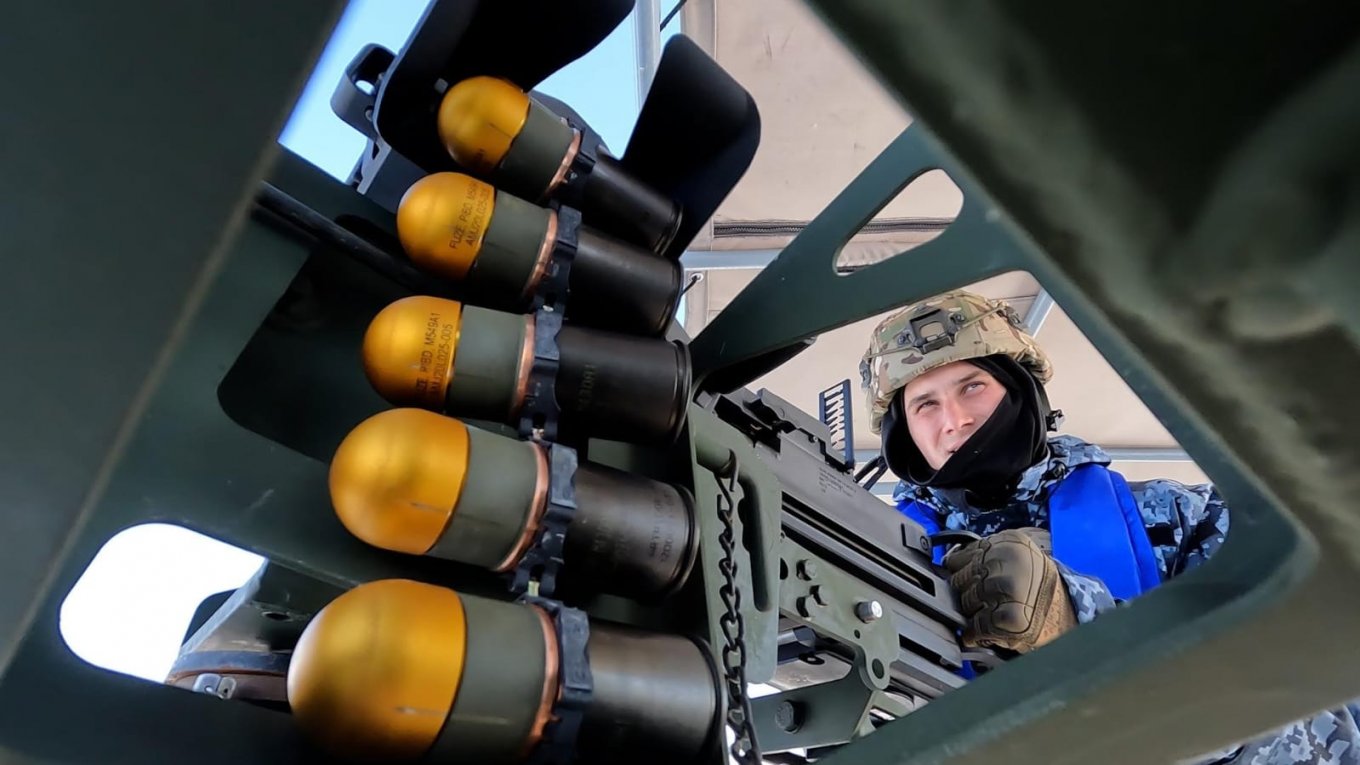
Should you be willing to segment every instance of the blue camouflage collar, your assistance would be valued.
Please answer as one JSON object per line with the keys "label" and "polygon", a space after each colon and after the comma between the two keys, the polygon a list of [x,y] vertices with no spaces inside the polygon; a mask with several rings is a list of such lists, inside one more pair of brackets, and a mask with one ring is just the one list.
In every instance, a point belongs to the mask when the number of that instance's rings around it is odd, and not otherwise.
{"label": "blue camouflage collar", "polygon": [[[1108,465],[1111,461],[1108,455],[1102,448],[1074,436],[1062,435],[1049,438],[1047,456],[1027,469],[1020,478],[1012,503],[1029,501],[1042,493],[1048,486],[1061,480],[1077,466],[1090,463]],[[900,480],[893,494],[894,503],[912,499],[927,504],[943,513],[962,510],[960,492],[919,486]]]}

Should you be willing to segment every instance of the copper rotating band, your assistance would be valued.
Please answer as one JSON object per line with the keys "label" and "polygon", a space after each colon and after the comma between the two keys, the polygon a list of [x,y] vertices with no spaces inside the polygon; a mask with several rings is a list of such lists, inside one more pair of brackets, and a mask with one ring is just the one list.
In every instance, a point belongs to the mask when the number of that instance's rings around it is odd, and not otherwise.
{"label": "copper rotating band", "polygon": [[529,380],[533,365],[534,353],[536,336],[534,315],[530,314],[525,319],[526,325],[525,340],[522,346],[517,371],[517,378],[513,397],[510,409],[510,417],[512,422],[518,418],[522,407],[527,396]]}
{"label": "copper rotating band", "polygon": [[559,695],[560,650],[552,617],[539,606],[530,606],[539,618],[545,641],[545,678],[539,707],[529,734],[520,753],[520,758],[527,756],[541,740],[546,726],[552,719],[552,712]]}
{"label": "copper rotating band", "polygon": [[548,270],[557,241],[558,229],[558,217],[555,211],[549,210],[548,212],[546,233],[539,249],[533,270],[520,297],[521,300],[528,300],[538,288]]}
{"label": "copper rotating band", "polygon": [[515,544],[506,558],[492,570],[497,573],[505,573],[513,568],[531,545],[536,536],[546,509],[549,486],[549,466],[546,450],[537,444],[530,444],[534,452],[536,464],[536,480],[532,503],[532,510]]}
{"label": "copper rotating band", "polygon": [[559,167],[544,193],[544,197],[550,197],[565,180],[571,167],[579,153],[583,138],[580,131],[572,127],[573,139]]}

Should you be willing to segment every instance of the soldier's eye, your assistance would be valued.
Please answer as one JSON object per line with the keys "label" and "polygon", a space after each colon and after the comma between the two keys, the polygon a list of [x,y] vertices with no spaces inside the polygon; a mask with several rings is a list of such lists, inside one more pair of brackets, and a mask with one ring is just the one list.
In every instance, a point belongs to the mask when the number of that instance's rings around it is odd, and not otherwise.
{"label": "soldier's eye", "polygon": [[920,412],[924,410],[928,407],[934,406],[937,403],[933,400],[926,400],[919,403],[915,411]]}
{"label": "soldier's eye", "polygon": [[969,383],[964,386],[964,393],[970,393],[979,390],[984,387],[984,383],[979,381],[975,381]]}

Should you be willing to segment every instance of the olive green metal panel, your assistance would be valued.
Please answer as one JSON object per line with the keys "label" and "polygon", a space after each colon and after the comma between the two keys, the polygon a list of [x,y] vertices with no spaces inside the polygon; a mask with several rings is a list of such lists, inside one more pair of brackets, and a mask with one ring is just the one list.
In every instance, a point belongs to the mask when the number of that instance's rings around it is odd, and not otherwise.
{"label": "olive green metal panel", "polygon": [[889,668],[899,655],[899,637],[893,615],[865,620],[856,615],[857,604],[885,598],[854,577],[788,539],[780,540],[781,578],[779,586],[780,610],[790,623],[814,628],[820,637],[834,640],[841,646],[849,662],[849,671],[843,678],[752,699],[752,714],[763,753],[842,744],[868,732],[866,717],[874,697],[889,686]]}
{"label": "olive green metal panel", "polygon": [[[932,295],[958,284],[959,275],[988,276],[1016,266],[1017,256],[999,215],[923,130],[908,128],[893,142],[786,247],[695,339],[691,346],[698,380],[706,387],[725,391],[740,387],[800,349],[796,343],[920,297]],[[841,249],[858,230],[915,178],[933,169],[943,169],[953,177],[963,193],[964,203],[956,220],[937,237],[903,255],[848,274],[838,274],[834,266]],[[769,363],[751,367],[746,362],[768,357]]]}
{"label": "olive green metal panel", "polygon": [[853,672],[839,679],[787,691],[777,695],[761,697],[752,701],[752,713],[757,725],[757,734],[763,753],[776,753],[797,749],[840,744],[872,731],[865,728],[875,692]]}
{"label": "olive green metal panel", "polygon": [[861,580],[822,560],[792,541],[783,539],[779,551],[785,564],[780,570],[789,572],[779,585],[780,608],[793,622],[813,627],[819,636],[835,640],[853,654],[853,672],[866,688],[885,690],[889,681],[888,667],[897,659],[899,648],[896,626],[892,618],[880,618],[868,623],[856,616],[856,604],[882,596],[865,586]]}
{"label": "olive green metal panel", "polygon": [[0,282],[0,360],[0,493],[5,511],[0,513],[0,673],[8,663],[70,540],[91,509],[124,442],[126,422],[135,419],[184,320],[193,313],[205,275],[220,263],[224,234],[239,222],[239,202],[265,170],[279,131],[338,13],[339,1],[287,4],[249,0],[236,6],[158,1],[129,5],[88,0],[64,3],[23,3],[6,6],[0,38],[0,71],[5,72],[7,106],[0,127],[0,253],[7,275]]}
{"label": "olive green metal panel", "polygon": [[782,496],[777,479],[757,458],[750,441],[708,411],[691,406],[688,425],[693,435],[695,460],[694,489],[698,511],[700,538],[699,563],[710,595],[707,604],[709,641],[719,655],[727,642],[719,623],[726,604],[715,594],[723,584],[720,563],[724,551],[720,539],[724,529],[718,515],[725,485],[733,503],[733,556],[739,608],[743,616],[746,648],[746,676],[749,682],[765,682],[773,675],[776,663],[780,589],[779,571],[780,515],[782,511]]}

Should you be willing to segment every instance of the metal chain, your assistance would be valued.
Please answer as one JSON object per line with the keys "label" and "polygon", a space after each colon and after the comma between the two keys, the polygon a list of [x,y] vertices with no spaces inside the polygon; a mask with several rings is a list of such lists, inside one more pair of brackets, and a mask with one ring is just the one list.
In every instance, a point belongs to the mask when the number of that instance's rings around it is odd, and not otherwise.
{"label": "metal chain", "polygon": [[742,765],[759,765],[762,761],[755,735],[749,700],[746,691],[746,654],[744,621],[741,611],[741,593],[737,581],[736,541],[734,524],[735,504],[732,493],[735,487],[738,465],[736,456],[732,455],[729,461],[717,475],[720,494],[717,503],[718,516],[723,526],[718,539],[723,554],[717,565],[725,581],[718,591],[726,609],[719,620],[723,635],[722,659],[728,704],[726,722],[736,736],[730,748],[731,756]]}

